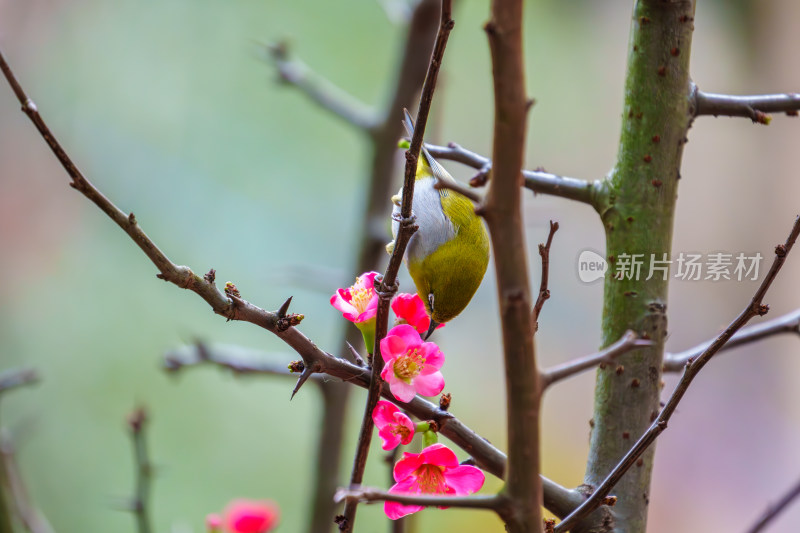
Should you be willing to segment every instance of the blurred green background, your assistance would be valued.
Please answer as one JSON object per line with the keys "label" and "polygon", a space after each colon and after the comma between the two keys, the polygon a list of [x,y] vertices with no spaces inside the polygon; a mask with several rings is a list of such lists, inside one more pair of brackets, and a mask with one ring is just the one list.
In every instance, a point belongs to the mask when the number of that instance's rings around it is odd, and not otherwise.
{"label": "blurred green background", "polygon": [[[405,29],[376,1],[81,0],[0,0],[0,46],[56,135],[88,177],[141,225],[174,261],[202,272],[215,267],[219,282],[234,281],[248,300],[271,310],[294,294],[293,309],[307,316],[300,329],[324,349],[337,350],[342,318],[327,302],[330,294],[358,274],[349,271],[361,212],[368,146],[363,136],[277,81],[273,69],[259,59],[259,44],[287,37],[298,57],[355,96],[370,104],[384,102]],[[157,531],[202,531],[203,518],[234,497],[272,498],[283,508],[282,532],[303,531],[307,510],[319,395],[310,387],[288,402],[292,383],[284,379],[236,378],[212,368],[190,370],[176,379],[160,370],[163,352],[196,339],[237,344],[269,351],[281,362],[295,358],[277,338],[249,324],[224,323],[195,295],[164,284],[141,252],[94,206],[67,187],[67,177],[2,82],[0,108],[0,369],[31,364],[43,374],[41,385],[3,398],[3,422],[17,435],[21,465],[32,495],[59,531],[135,531],[131,517],[113,510],[132,490],[133,466],[124,417],[136,404],[147,404],[153,418],[149,438],[158,473],[153,495],[153,515]],[[730,352],[704,370],[659,442],[651,497],[650,532],[740,530],[800,475],[800,413],[796,383],[799,368],[797,339],[782,337]],[[612,164],[619,131],[630,2],[556,1],[529,2],[525,20],[528,90],[537,101],[529,123],[528,166],[583,178],[600,178]],[[767,128],[744,119],[700,118],[690,131],[681,186],[673,252],[760,252],[766,257],[783,240],[797,211],[799,121],[777,115]],[[797,90],[800,6],[795,0],[699,2],[692,60],[693,79],[708,92],[752,93]],[[602,229],[591,208],[526,193],[525,214],[532,278],[538,284],[537,243],[545,239],[550,218],[562,224],[552,249],[551,296],[540,319],[539,356],[545,366],[597,349],[602,286],[580,284],[574,267],[581,249],[604,250]],[[454,413],[498,446],[504,447],[504,401],[494,283],[488,275],[471,308],[436,336],[448,358],[445,368]],[[435,102],[430,141],[454,141],[486,155],[490,148],[492,101],[488,52],[481,26],[488,16],[487,1],[460,0]],[[588,445],[593,376],[587,373],[548,391],[544,408],[543,473],[569,487],[581,483]],[[681,350],[710,337],[736,315],[755,289],[752,282],[676,282],[671,285],[669,350]],[[419,516],[420,531],[503,531],[500,522],[486,512],[428,511]],[[800,306],[799,259],[792,257],[768,299],[774,316]],[[386,531],[381,506],[364,506],[358,513],[365,531]],[[351,461],[363,393],[354,393],[344,463]],[[386,487],[387,471],[375,452],[365,481]],[[800,505],[781,518],[772,531],[796,531]],[[473,171],[448,163],[456,177],[468,178]],[[410,278],[401,271],[401,287],[411,290]],[[485,492],[500,487],[490,478]],[[676,379],[669,375],[665,395]]]}

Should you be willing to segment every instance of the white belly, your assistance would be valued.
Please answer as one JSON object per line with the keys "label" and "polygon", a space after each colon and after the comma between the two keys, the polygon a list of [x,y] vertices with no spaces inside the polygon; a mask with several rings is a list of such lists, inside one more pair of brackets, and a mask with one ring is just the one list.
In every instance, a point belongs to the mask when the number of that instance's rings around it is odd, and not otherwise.
{"label": "white belly", "polygon": [[[412,211],[416,218],[416,223],[419,228],[410,239],[406,252],[407,260],[413,262],[421,261],[445,242],[455,237],[455,231],[453,225],[443,214],[439,191],[434,188],[435,179],[431,177],[417,180],[415,184],[414,197],[412,207]],[[395,238],[399,228],[399,222],[392,218],[392,233]],[[393,215],[400,216],[400,206],[395,205],[393,209]],[[402,195],[402,187],[398,195]]]}

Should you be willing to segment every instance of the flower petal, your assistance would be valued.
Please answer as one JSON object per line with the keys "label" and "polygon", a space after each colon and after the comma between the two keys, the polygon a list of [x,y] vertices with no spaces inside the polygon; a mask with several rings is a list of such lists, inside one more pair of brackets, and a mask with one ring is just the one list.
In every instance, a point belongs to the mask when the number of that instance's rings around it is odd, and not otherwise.
{"label": "flower petal", "polygon": [[393,470],[393,477],[398,483],[409,478],[412,482],[416,480],[416,476],[412,475],[423,463],[424,459],[421,454],[404,452],[403,458],[396,463]]}
{"label": "flower petal", "polygon": [[[392,395],[401,402],[406,403],[410,402],[417,395],[417,390],[414,385],[404,382],[406,381],[401,380],[395,376],[393,369],[390,369],[390,378],[394,376],[394,379],[388,379],[384,378],[389,384]],[[442,386],[439,391],[444,388],[444,382],[442,377]],[[419,380],[418,376],[415,382]]]}
{"label": "flower petal", "polygon": [[[436,344],[431,342],[424,342],[421,351],[425,358],[425,369],[434,369],[438,370],[444,364],[445,356]],[[423,373],[429,373],[424,370]]]}
{"label": "flower petal", "polygon": [[473,466],[467,465],[461,465],[448,469],[444,473],[445,479],[448,486],[454,489],[456,495],[469,495],[481,489],[485,480],[485,475],[481,470]]}
{"label": "flower petal", "polygon": [[413,438],[416,429],[414,424],[408,416],[398,410],[394,415],[395,419],[395,425],[401,426],[405,427],[408,431],[401,441],[403,445],[409,444]]}
{"label": "flower petal", "polygon": [[400,410],[390,402],[381,400],[376,405],[373,411],[372,416],[373,420],[377,426],[382,427],[386,425],[397,423],[396,415]]}
{"label": "flower petal", "polygon": [[404,354],[407,350],[407,345],[404,339],[395,335],[390,332],[380,343],[381,355],[385,362],[387,362],[401,354]]}
{"label": "flower petal", "polygon": [[[395,502],[386,501],[384,504],[384,511],[388,518],[395,520],[402,517],[424,509],[422,506],[412,505],[405,505]],[[409,479],[397,483],[390,488],[388,492],[393,493],[408,493],[419,492],[410,490],[414,482],[415,481]]]}
{"label": "flower petal", "polygon": [[401,324],[394,327],[388,332],[387,336],[396,336],[402,338],[404,341],[406,346],[406,350],[420,346],[422,342],[420,335],[415,328],[408,324]]}
{"label": "flower petal", "polygon": [[[436,370],[434,373],[428,374],[419,374],[412,382],[413,387],[418,394],[425,396],[436,396],[443,390],[445,383],[442,373]],[[400,400],[407,402],[411,400]],[[394,391],[392,388],[392,392],[394,395]]]}
{"label": "flower petal", "polygon": [[424,463],[441,466],[448,468],[454,468],[460,465],[457,457],[453,451],[445,445],[441,443],[436,443],[424,448],[420,454]]}
{"label": "flower petal", "polygon": [[[401,437],[397,434],[393,432],[391,426],[387,425],[379,429],[379,437],[383,440],[382,449],[385,450],[391,450],[397,447],[401,442]],[[405,441],[403,444],[407,444]],[[412,436],[413,439],[413,433]]]}
{"label": "flower petal", "polygon": [[355,321],[358,313],[355,307],[349,303],[349,290],[343,289],[339,289],[332,296],[330,300],[331,305],[338,310],[343,313],[344,318],[351,321]]}
{"label": "flower petal", "polygon": [[274,528],[278,521],[279,516],[277,508],[272,502],[241,499],[232,501],[226,508],[225,513],[225,525],[228,531],[232,533],[265,533]]}

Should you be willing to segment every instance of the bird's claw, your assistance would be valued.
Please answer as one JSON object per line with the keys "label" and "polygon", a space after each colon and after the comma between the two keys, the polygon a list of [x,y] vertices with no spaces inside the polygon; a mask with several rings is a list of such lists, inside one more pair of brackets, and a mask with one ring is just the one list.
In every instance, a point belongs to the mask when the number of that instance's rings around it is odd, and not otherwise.
{"label": "bird's claw", "polygon": [[387,287],[384,282],[384,279],[382,275],[377,275],[374,280],[374,288],[380,299],[385,300],[391,300],[399,290],[399,283],[396,279],[391,287]]}

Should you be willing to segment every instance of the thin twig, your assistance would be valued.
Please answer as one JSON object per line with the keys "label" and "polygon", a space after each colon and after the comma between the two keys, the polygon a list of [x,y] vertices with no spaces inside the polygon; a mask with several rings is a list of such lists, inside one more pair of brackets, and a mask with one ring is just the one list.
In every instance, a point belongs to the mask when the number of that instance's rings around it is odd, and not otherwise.
{"label": "thin twig", "polygon": [[538,318],[546,300],[550,299],[549,282],[549,255],[552,242],[555,233],[559,228],[559,223],[551,220],[548,237],[545,244],[539,244],[538,249],[542,266],[540,288],[536,303],[533,307],[531,314],[531,320],[535,334],[538,330]]}
{"label": "thin twig", "polygon": [[[800,308],[780,317],[755,325],[744,328],[738,332],[721,348],[720,352],[729,350],[733,348],[779,334],[790,333],[800,336]],[[707,341],[684,351],[665,355],[663,368],[665,372],[675,372],[683,370],[687,362],[698,357],[711,345],[712,341]]]}
{"label": "thin twig", "polygon": [[[269,361],[275,355],[234,345],[196,343],[196,344],[179,347],[169,351],[164,356],[164,370],[175,373],[189,367],[212,365],[231,370],[236,375],[261,374],[290,377],[296,377],[296,373],[290,370],[286,364]],[[318,375],[314,379],[322,378]]]}
{"label": "thin twig", "polygon": [[770,522],[786,508],[796,499],[800,496],[800,479],[776,502],[769,505],[759,518],[751,527],[746,530],[746,533],[758,533],[768,526]]}
{"label": "thin twig", "polygon": [[769,306],[762,304],[764,296],[784,264],[787,256],[800,234],[800,217],[797,217],[788,238],[784,244],[776,246],[773,264],[749,303],[733,322],[705,349],[701,355],[686,364],[684,374],[664,407],[653,423],[595,490],[589,498],[560,523],[555,527],[556,532],[566,533],[583,518],[600,506],[618,481],[666,428],[669,420],[695,377],[714,355],[751,319],[756,316],[762,316],[768,312]]}
{"label": "thin twig", "polygon": [[149,513],[149,503],[150,487],[152,476],[152,466],[148,456],[145,429],[148,422],[147,414],[144,408],[139,407],[130,414],[127,421],[130,430],[134,448],[134,457],[136,468],[135,492],[131,504],[131,511],[136,516],[137,529],[138,533],[151,533],[152,529]]}
{"label": "thin twig", "polygon": [[718,116],[741,117],[750,118],[754,123],[769,124],[771,117],[766,113],[783,112],[790,116],[797,116],[800,105],[800,94],[793,93],[741,96],[707,93],[701,91],[693,84],[690,89],[693,99],[695,116],[707,115]]}
{"label": "thin twig", "polygon": [[53,529],[43,514],[32,505],[16,461],[14,445],[10,436],[4,431],[0,431],[0,455],[2,455],[2,463],[1,467],[4,471],[4,478],[8,484],[9,492],[13,499],[16,515],[25,529],[30,533],[54,533]]}
{"label": "thin twig", "polygon": [[543,388],[604,363],[609,364],[613,362],[616,358],[638,347],[651,346],[652,342],[638,337],[635,332],[629,330],[616,342],[599,352],[578,358],[542,371],[542,376]]}
{"label": "thin twig", "polygon": [[459,182],[455,181],[451,181],[437,180],[433,187],[438,190],[444,189],[448,189],[458,193],[469,199],[474,203],[479,204],[482,202],[482,197],[475,190],[465,186]]}
{"label": "thin twig", "polygon": [[[524,186],[535,193],[551,195],[581,202],[594,206],[599,206],[605,193],[605,186],[603,181],[590,181],[557,175],[540,170],[523,170]],[[455,161],[479,170],[472,182],[478,184],[485,183],[485,179],[491,171],[492,165],[491,159],[470,151],[455,143],[449,143],[447,147],[429,144],[424,145],[435,158]]]}
{"label": "thin twig", "polygon": [[282,81],[295,87],[321,107],[359,129],[369,133],[379,124],[377,114],[364,104],[326,79],[312,71],[308,66],[298,59],[290,57],[289,47],[285,41],[265,46],[269,57],[274,63]]}
{"label": "thin twig", "polygon": [[390,493],[379,489],[364,487],[365,488],[341,489],[333,497],[338,501],[353,501],[369,503],[374,502],[389,501],[407,505],[436,506],[492,510],[499,511],[506,503],[504,497],[495,495],[489,496],[480,495],[463,497],[455,496],[430,496],[405,493]]}
{"label": "thin twig", "polygon": [[[397,275],[408,242],[417,228],[412,215],[412,204],[417,164],[438,75],[449,34],[454,24],[451,17],[452,9],[452,0],[441,0],[440,24],[422,91],[416,118],[416,124],[410,147],[407,151],[400,215],[401,219],[395,240],[395,246],[388,265],[380,283],[380,301],[377,309],[375,343],[373,354],[371,379],[364,411],[351,473],[350,487],[358,486],[362,482],[374,426],[372,412],[381,396],[383,381],[380,375],[383,367],[383,360],[380,353],[380,342],[386,334],[388,327],[388,314],[391,297],[397,289],[396,282]],[[348,532],[353,530],[358,501],[348,500],[343,511],[344,518],[340,523],[340,530]]]}

